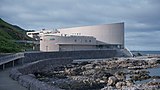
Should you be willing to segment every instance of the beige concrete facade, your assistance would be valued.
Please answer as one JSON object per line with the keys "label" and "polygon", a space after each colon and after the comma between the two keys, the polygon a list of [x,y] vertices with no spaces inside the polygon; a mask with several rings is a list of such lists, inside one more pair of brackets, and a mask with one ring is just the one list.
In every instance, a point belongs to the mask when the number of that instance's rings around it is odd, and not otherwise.
{"label": "beige concrete facade", "polygon": [[113,24],[109,24],[92,26],[88,26],[71,28],[62,29],[58,29],[58,32],[56,32],[48,34],[41,34],[40,41],[40,51],[68,51],[85,50],[91,50],[108,49],[117,49],[124,48],[124,23],[115,23]]}
{"label": "beige concrete facade", "polygon": [[43,51],[67,51],[80,50],[91,49],[95,49],[91,46],[96,45],[96,43],[97,43],[95,38],[94,37],[84,36],[64,36],[48,35],[43,35],[42,37],[41,35],[40,42],[40,50]]}

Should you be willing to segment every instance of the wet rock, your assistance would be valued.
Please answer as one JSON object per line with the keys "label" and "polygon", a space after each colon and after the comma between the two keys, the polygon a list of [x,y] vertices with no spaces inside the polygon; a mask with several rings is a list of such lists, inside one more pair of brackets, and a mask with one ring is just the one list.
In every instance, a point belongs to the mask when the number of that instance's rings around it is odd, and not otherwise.
{"label": "wet rock", "polygon": [[146,84],[149,86],[158,86],[160,89],[160,82],[150,82]]}
{"label": "wet rock", "polygon": [[150,78],[152,77],[147,74],[138,74],[130,76],[131,79],[137,81],[145,80]]}
{"label": "wet rock", "polygon": [[105,83],[107,81],[101,80],[100,79],[99,83]]}
{"label": "wet rock", "polygon": [[102,90],[115,90],[115,88],[111,86],[104,86],[106,87],[99,89]]}
{"label": "wet rock", "polygon": [[154,76],[150,77],[153,79],[160,79],[160,76]]}
{"label": "wet rock", "polygon": [[71,76],[70,78],[74,80],[80,81],[87,80],[89,78],[85,76]]}
{"label": "wet rock", "polygon": [[95,71],[95,72],[92,76],[92,77],[97,79],[98,78],[102,80],[105,80],[107,82],[109,80],[107,80],[110,76],[114,76],[106,71],[108,70],[97,70],[99,71]]}
{"label": "wet rock", "polygon": [[128,67],[128,69],[133,70],[142,69],[146,68],[142,66],[134,66],[132,67]]}
{"label": "wet rock", "polygon": [[93,69],[93,67],[94,69],[93,64],[88,64],[84,66],[81,67],[84,68],[87,70]]}
{"label": "wet rock", "polygon": [[157,63],[157,59],[150,59],[152,60],[148,60],[148,64],[151,65],[153,65]]}
{"label": "wet rock", "polygon": [[115,86],[117,87],[115,88],[121,89],[123,85],[124,86],[127,84],[125,82],[119,81],[121,82],[117,82]]}
{"label": "wet rock", "polygon": [[65,71],[64,72],[68,75],[79,75],[82,71],[83,70],[79,67],[75,67],[73,68],[65,69]]}
{"label": "wet rock", "polygon": [[83,71],[82,74],[83,75],[92,75],[96,72],[95,71],[94,69],[90,69],[92,70]]}
{"label": "wet rock", "polygon": [[149,71],[145,70],[130,70],[129,73],[132,74],[149,74]]}
{"label": "wet rock", "polygon": [[124,72],[117,72],[116,71],[115,76],[118,80],[125,80],[126,77]]}
{"label": "wet rock", "polygon": [[101,69],[103,67],[99,65],[94,67],[96,68],[94,69]]}
{"label": "wet rock", "polygon": [[112,76],[108,78],[108,83],[106,84],[111,85],[115,85],[117,81],[117,78],[114,76]]}
{"label": "wet rock", "polygon": [[126,81],[126,86],[130,87],[133,86],[134,82],[133,84],[133,81],[129,80]]}
{"label": "wet rock", "polygon": [[69,69],[65,68],[64,72],[68,75],[71,75],[71,69]]}

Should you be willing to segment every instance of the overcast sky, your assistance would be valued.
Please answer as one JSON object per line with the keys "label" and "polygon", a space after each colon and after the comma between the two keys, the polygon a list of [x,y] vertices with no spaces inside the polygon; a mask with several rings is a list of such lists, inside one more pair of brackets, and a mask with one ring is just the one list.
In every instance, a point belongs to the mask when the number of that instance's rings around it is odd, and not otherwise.
{"label": "overcast sky", "polygon": [[102,24],[121,22],[125,22],[125,41],[126,47],[130,49],[131,50],[160,50],[160,0],[0,0],[0,18],[1,18],[8,22],[19,26],[25,29],[34,29],[36,30],[44,28],[50,29],[55,28],[60,28],[71,27]]}

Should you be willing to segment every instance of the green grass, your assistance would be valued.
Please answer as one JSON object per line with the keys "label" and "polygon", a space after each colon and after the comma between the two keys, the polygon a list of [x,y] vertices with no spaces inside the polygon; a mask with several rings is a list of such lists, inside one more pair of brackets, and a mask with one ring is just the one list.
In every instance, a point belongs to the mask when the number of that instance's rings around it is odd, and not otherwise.
{"label": "green grass", "polygon": [[1,36],[0,37],[0,52],[7,53],[12,53],[21,51],[21,50],[20,46],[15,43],[14,42],[7,39]]}

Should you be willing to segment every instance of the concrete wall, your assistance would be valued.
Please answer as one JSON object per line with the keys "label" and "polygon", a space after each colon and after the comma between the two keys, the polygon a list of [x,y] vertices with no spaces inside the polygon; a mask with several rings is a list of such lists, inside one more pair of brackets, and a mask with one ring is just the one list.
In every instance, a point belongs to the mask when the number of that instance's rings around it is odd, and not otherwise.
{"label": "concrete wall", "polygon": [[60,51],[73,51],[86,50],[96,50],[96,48],[97,50],[96,45],[60,45]]}
{"label": "concrete wall", "polygon": [[[92,37],[82,36],[62,36],[48,35],[42,35],[40,41],[40,51],[59,51],[59,45],[82,45],[81,48],[81,50],[84,50],[83,45],[95,45],[96,43],[96,38]],[[67,48],[64,50],[68,51]]]}
{"label": "concrete wall", "polygon": [[59,51],[59,45],[55,44],[58,42],[59,38],[58,36],[41,36],[40,39],[40,51]]}
{"label": "concrete wall", "polygon": [[106,58],[115,57],[117,53],[117,51],[115,50],[89,50],[85,51],[68,51],[52,52],[28,52],[24,53],[25,58],[23,59],[23,63],[26,63],[35,61],[49,58],[65,58],[80,59],[90,59],[94,58],[92,59],[101,58]]}

